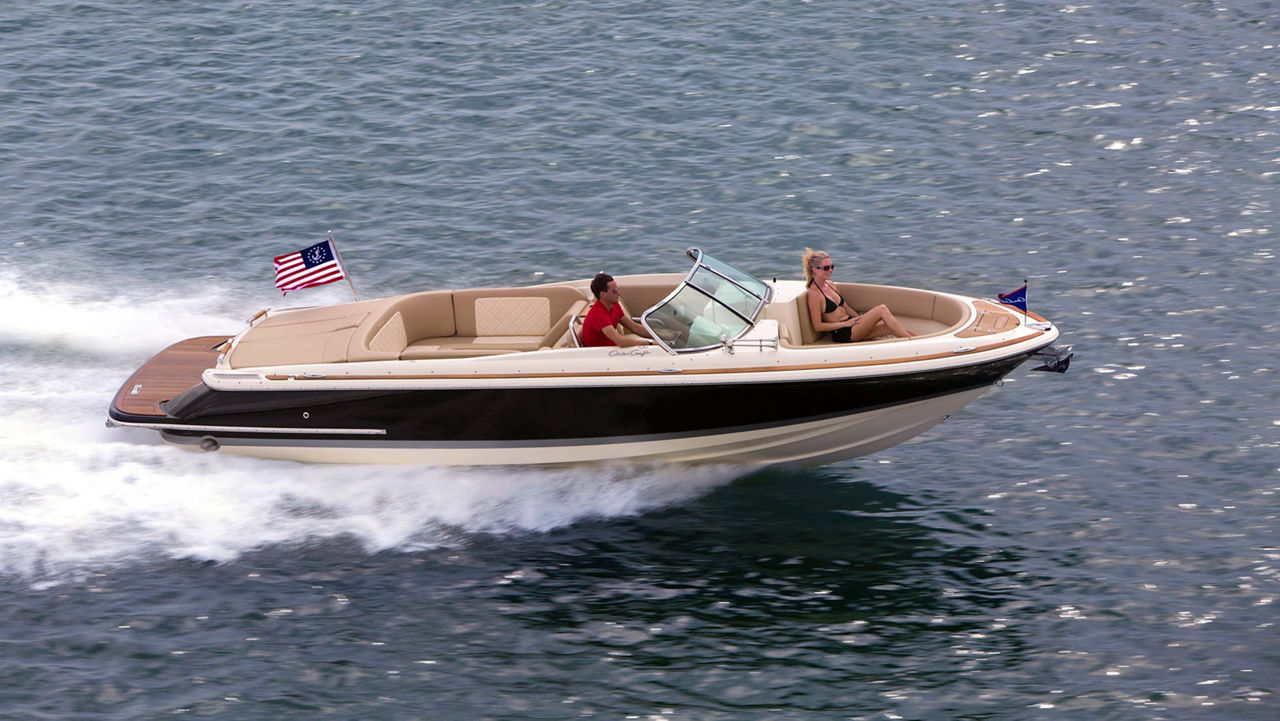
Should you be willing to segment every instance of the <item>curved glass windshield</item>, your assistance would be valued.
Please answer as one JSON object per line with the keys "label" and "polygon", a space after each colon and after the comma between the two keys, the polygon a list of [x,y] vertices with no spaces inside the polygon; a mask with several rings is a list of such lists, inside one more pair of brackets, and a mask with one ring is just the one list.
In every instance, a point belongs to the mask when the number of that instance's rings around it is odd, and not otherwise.
{"label": "curved glass windshield", "polygon": [[695,265],[674,293],[642,314],[641,322],[659,344],[670,351],[683,352],[703,350],[720,345],[725,341],[739,338],[752,328],[759,314],[771,296],[772,289],[765,282],[733,266],[706,255],[696,248],[690,248],[687,253]]}

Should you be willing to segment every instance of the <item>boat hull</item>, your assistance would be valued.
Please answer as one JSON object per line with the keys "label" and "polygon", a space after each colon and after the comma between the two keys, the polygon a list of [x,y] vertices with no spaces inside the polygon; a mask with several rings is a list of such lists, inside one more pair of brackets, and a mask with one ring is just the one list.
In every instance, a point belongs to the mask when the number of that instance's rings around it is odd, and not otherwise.
{"label": "boat hull", "polygon": [[661,462],[766,465],[779,464],[822,465],[874,453],[920,435],[983,394],[988,387],[979,387],[910,402],[817,419],[738,430],[629,437],[552,439],[536,441],[398,441],[362,439],[297,438],[163,431],[164,440],[192,449],[208,448],[211,437],[223,452],[258,458],[318,463],[456,465],[549,465],[616,462],[649,463]]}
{"label": "boat hull", "polygon": [[[169,442],[191,448],[305,462],[473,465],[573,464],[599,462],[828,463],[872,453],[918,435],[967,404],[1027,359],[1051,346],[1059,331],[1048,321],[982,300],[917,289],[845,284],[840,293],[869,308],[884,303],[916,337],[840,344],[816,337],[808,321],[807,286],[800,281],[756,282],[724,264],[721,273],[699,260],[686,279],[642,276],[627,278],[628,292],[653,308],[669,308],[659,334],[672,347],[586,348],[576,341],[586,284],[418,293],[332,307],[259,313],[240,334],[187,339],[162,352],[129,377],[109,411],[109,424],[155,429]],[[763,289],[752,311],[732,289]],[[1066,370],[1070,350],[1056,354],[1051,370]],[[732,338],[726,329],[746,320],[754,324]]]}
{"label": "boat hull", "polygon": [[662,384],[528,388],[463,388],[424,390],[219,391],[200,385],[166,405],[169,414],[164,421],[112,412],[116,423],[156,428],[171,443],[250,456],[310,462],[460,464],[553,464],[612,461],[822,464],[875,452],[922,433],[978,396],[1028,357],[1020,355],[973,365],[913,373],[751,383],[691,383],[678,378]]}

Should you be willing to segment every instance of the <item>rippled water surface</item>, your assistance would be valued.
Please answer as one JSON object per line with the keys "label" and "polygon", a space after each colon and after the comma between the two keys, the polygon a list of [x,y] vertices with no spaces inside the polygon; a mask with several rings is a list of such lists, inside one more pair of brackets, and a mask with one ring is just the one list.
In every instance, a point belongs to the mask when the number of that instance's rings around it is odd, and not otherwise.
{"label": "rippled water surface", "polygon": [[[459,719],[1273,719],[1280,715],[1280,496],[1276,206],[1280,193],[1280,10],[1275,3],[769,2],[106,3],[46,1],[12,5],[0,22],[0,650],[0,719],[296,718]],[[237,330],[259,307],[340,302],[350,290],[338,284],[281,298],[271,287],[270,257],[320,240],[332,228],[363,298],[433,288],[531,283],[613,273],[683,271],[682,249],[695,244],[766,277],[795,277],[806,245],[831,251],[840,277],[989,296],[1029,281],[1032,309],[1058,322],[1078,356],[1066,377],[1017,371],[1006,383],[923,437],[868,458],[815,469],[620,467],[561,470],[320,467],[188,453],[102,423],[112,392],[154,350],[186,336]]]}

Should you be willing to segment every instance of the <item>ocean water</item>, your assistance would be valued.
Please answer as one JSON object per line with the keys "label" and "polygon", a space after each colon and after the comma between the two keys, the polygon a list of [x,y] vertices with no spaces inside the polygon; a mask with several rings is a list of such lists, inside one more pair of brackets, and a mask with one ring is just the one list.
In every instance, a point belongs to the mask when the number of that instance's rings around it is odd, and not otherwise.
{"label": "ocean water", "polygon": [[[136,3],[39,1],[0,12],[0,690],[0,719],[705,719],[1274,719],[1280,716],[1280,401],[1276,206],[1280,198],[1280,5],[1265,0],[1112,3],[956,2],[342,2]],[[363,298],[433,288],[534,283],[612,273],[683,271],[683,248],[696,245],[766,277],[796,277],[805,246],[831,251],[840,277],[990,296],[1030,281],[1031,308],[1057,322],[1078,355],[1067,376],[1020,372],[927,435],[870,457],[814,469],[618,465],[568,470],[322,467],[183,452],[142,433],[102,427],[111,394],[150,353],[185,336],[238,330],[258,308],[341,302],[351,290],[340,284],[281,297],[272,289],[270,257],[319,241],[332,228]]]}

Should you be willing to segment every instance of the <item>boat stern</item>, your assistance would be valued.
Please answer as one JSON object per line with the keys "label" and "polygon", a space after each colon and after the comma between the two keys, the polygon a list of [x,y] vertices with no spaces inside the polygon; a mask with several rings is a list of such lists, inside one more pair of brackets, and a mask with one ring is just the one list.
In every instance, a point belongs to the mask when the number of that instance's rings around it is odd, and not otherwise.
{"label": "boat stern", "polygon": [[131,374],[114,397],[108,412],[108,425],[131,426],[142,426],[175,420],[164,411],[164,404],[183,392],[200,383],[204,370],[215,367],[231,335],[215,335],[189,338],[169,346],[153,357]]}

